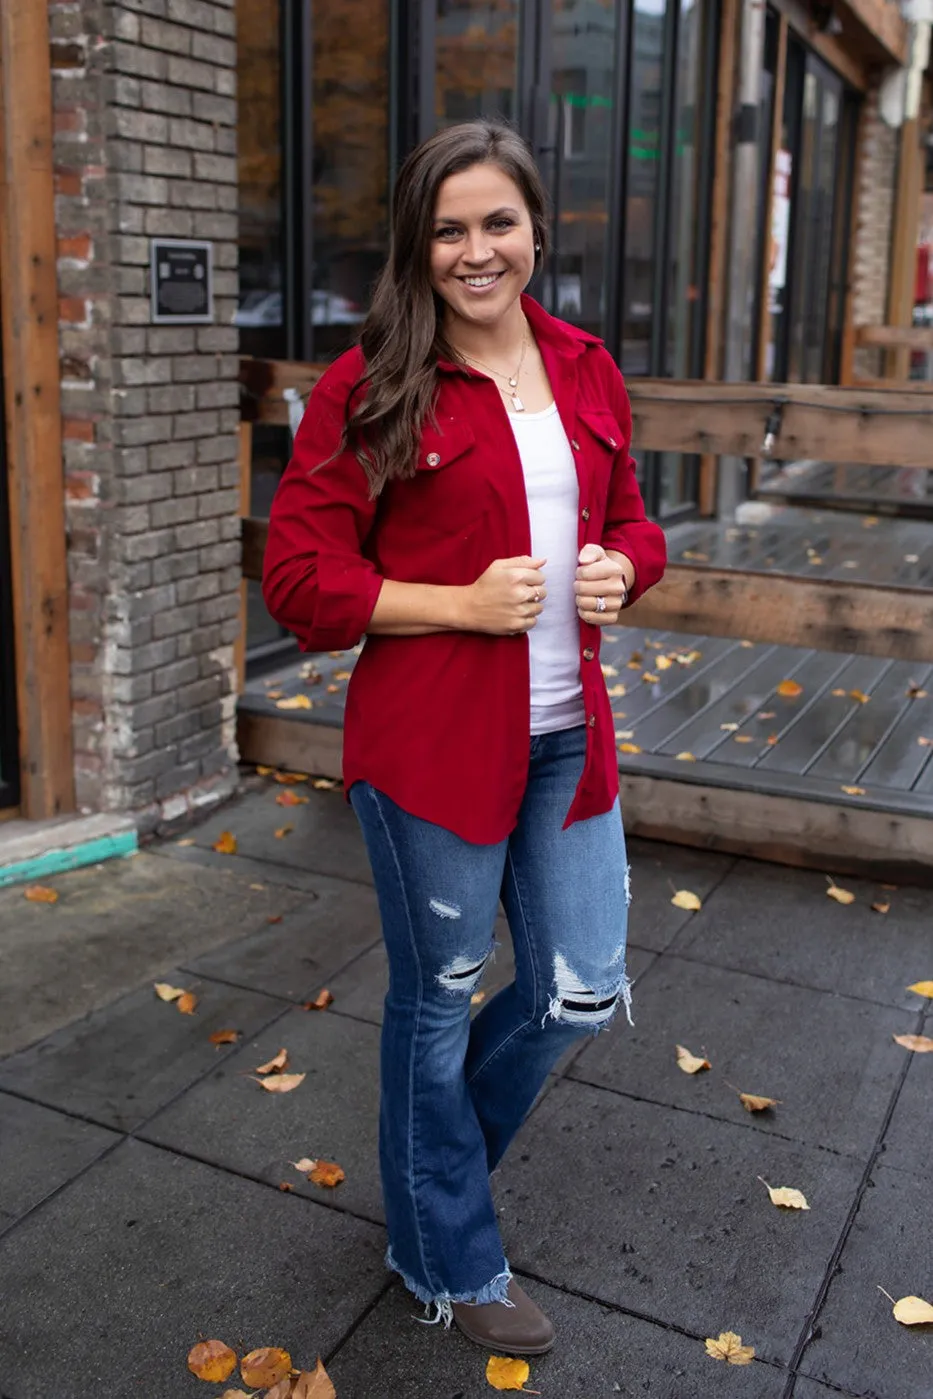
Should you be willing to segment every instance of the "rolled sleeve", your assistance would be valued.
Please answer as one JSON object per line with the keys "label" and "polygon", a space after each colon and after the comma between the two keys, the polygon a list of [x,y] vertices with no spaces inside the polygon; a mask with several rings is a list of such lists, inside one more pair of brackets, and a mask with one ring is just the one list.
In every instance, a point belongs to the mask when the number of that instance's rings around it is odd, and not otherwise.
{"label": "rolled sleeve", "polygon": [[293,456],[276,492],[271,511],[263,577],[263,594],[270,616],[295,634],[304,650],[344,650],[356,645],[365,633],[384,580],[363,551],[375,518],[376,502],[370,499],[366,474],[350,450],[337,454],[347,401],[356,376],[348,382],[346,366],[341,374],[337,362],[315,387],[295,440]]}

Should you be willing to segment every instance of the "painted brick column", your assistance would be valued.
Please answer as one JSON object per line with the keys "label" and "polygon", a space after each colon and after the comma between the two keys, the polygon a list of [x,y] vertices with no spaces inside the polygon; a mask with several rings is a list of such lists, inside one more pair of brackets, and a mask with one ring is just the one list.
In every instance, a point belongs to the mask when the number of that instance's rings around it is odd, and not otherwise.
{"label": "painted brick column", "polygon": [[[237,241],[235,15],[233,0],[52,0],[49,4],[55,112],[61,344],[71,611],[72,679],[78,801],[85,809],[134,811],[143,831],[164,827],[229,794],[236,785],[233,649],[239,610],[238,425]],[[153,235],[212,239],[215,259],[215,325],[171,327],[149,325],[149,239]]]}

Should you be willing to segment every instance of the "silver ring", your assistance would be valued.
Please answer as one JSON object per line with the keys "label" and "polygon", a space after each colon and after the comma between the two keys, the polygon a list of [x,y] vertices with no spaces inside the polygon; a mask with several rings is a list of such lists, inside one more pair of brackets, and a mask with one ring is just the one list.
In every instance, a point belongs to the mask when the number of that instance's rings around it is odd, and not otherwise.
{"label": "silver ring", "polygon": [[597,596],[595,600],[595,611],[598,613],[604,613],[607,609],[606,597],[601,596]]}

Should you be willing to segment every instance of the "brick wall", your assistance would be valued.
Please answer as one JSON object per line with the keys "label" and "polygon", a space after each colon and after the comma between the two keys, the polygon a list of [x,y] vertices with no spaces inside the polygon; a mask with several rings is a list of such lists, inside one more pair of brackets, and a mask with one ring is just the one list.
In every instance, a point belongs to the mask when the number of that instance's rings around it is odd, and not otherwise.
{"label": "brick wall", "polygon": [[[49,4],[54,112],[65,472],[71,600],[72,682],[78,800],[84,808],[133,810],[144,830],[162,826],[228,794],[235,784],[233,646],[238,624],[237,329],[231,324],[236,304],[237,204],[234,0],[52,0]],[[212,326],[168,327],[149,325],[149,235],[214,239],[216,320]]]}
{"label": "brick wall", "polygon": [[[880,114],[877,90],[866,95],[860,122],[856,173],[854,246],[852,274],[853,321],[855,326],[886,323],[892,234],[896,197],[899,132],[884,122]],[[881,353],[873,350],[858,350],[855,355],[855,372],[860,376],[874,377],[881,374]]]}

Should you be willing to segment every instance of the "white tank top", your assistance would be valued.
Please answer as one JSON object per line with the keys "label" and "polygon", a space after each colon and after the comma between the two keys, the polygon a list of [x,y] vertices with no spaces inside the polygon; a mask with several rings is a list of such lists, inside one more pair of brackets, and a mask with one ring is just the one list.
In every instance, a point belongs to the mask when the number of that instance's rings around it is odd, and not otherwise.
{"label": "white tank top", "polygon": [[539,413],[509,413],[522,464],[531,525],[531,555],[548,559],[544,569],[548,595],[536,626],[529,632],[532,735],[566,729],[585,722],[579,651],[579,621],[575,602],[574,585],[577,562],[579,491],[573,455],[555,404]]}

